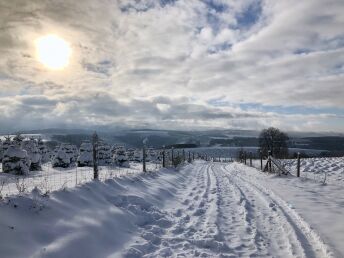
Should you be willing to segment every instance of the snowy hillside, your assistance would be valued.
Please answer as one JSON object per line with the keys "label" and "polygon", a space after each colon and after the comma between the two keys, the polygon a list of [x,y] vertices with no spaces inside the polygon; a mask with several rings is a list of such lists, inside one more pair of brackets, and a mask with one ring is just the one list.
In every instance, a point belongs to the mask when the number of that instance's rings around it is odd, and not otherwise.
{"label": "snowy hillside", "polygon": [[[344,185],[344,157],[339,158],[310,158],[301,160],[301,176],[306,178],[333,184],[339,184]],[[287,169],[293,173],[295,173],[296,169],[296,159],[290,160],[285,162]]]}
{"label": "snowy hillside", "polygon": [[283,178],[262,173],[255,169],[236,163],[215,163],[195,161],[195,163],[184,166],[181,170],[163,169],[158,172],[125,176],[103,182],[95,181],[73,188],[54,192],[47,196],[42,196],[36,189],[29,195],[6,199],[0,203],[0,249],[1,257],[175,257],[247,257],[251,256],[268,257],[342,257],[344,253],[343,245],[344,227],[341,222],[344,210],[343,203],[344,190],[336,186],[319,184],[312,181],[303,181],[294,177]]}

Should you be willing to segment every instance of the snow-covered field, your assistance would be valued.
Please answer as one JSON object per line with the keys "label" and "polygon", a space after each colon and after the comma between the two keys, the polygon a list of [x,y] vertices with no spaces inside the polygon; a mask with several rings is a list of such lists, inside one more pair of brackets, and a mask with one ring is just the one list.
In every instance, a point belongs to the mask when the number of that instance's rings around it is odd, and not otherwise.
{"label": "snow-covered field", "polygon": [[[301,160],[301,176],[305,178],[313,179],[317,181],[324,181],[331,184],[340,184],[344,186],[344,157],[339,158],[310,158]],[[286,168],[296,174],[296,170],[297,160],[291,160],[286,162]]]}
{"label": "snow-covered field", "polygon": [[96,181],[54,192],[44,198],[37,190],[29,195],[8,198],[0,203],[0,257],[187,257],[343,257],[344,226],[342,220],[344,213],[344,189],[335,185],[323,185],[310,180],[270,175],[237,163],[216,163],[197,161],[178,170],[164,169],[157,172],[119,177],[104,182]]}
{"label": "snow-covered field", "polygon": [[[344,157],[337,157],[335,158],[309,158],[301,159],[300,166],[300,175],[302,178],[324,183],[329,184],[335,184],[344,186]],[[291,174],[296,176],[297,170],[297,159],[288,159],[286,160],[280,160],[281,163]],[[260,160],[253,160],[253,166],[260,169]],[[263,167],[266,164],[266,160],[264,160]],[[246,162],[249,164],[249,161]]]}

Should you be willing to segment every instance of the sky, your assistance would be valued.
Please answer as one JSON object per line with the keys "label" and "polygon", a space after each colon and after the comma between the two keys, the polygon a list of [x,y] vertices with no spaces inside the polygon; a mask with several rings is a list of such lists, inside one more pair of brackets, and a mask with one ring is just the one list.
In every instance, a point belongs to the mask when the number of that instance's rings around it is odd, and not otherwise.
{"label": "sky", "polygon": [[[142,128],[190,130],[209,129],[260,129],[272,126],[288,131],[344,132],[344,0],[159,0],[85,0],[81,1],[67,0],[52,1],[48,0],[0,0],[0,131],[13,131],[25,129],[60,128]],[[41,36],[54,34],[68,42],[72,51],[68,66],[60,70],[47,69],[37,58],[36,42]]]}

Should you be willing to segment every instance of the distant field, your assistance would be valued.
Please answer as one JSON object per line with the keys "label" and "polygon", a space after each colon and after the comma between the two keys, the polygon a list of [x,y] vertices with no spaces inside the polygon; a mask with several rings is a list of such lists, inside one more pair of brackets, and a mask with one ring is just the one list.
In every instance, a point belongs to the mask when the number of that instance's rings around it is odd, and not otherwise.
{"label": "distant field", "polygon": [[[258,147],[242,147],[244,148],[238,147],[200,147],[196,148],[186,148],[185,151],[188,152],[188,151],[198,153],[204,155],[204,154],[215,157],[230,158],[236,158],[240,149],[242,149],[248,152],[252,152],[253,155],[257,155],[258,149]],[[306,149],[294,148],[289,148],[289,153],[291,154],[295,152],[300,152],[305,153],[309,155],[315,155],[325,151],[325,150]]]}

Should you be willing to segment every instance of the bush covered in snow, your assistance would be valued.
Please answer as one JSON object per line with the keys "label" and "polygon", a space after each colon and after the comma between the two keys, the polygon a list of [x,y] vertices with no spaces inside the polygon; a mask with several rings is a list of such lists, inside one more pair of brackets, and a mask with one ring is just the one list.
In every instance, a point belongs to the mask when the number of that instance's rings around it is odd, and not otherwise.
{"label": "bush covered in snow", "polygon": [[31,138],[31,139],[23,141],[22,140],[21,147],[22,149],[26,150],[26,151],[31,162],[30,169],[31,171],[40,170],[41,168],[41,159],[42,157],[39,151],[38,146],[38,145],[35,139]]}
{"label": "bush covered in snow", "polygon": [[40,137],[37,142],[38,147],[39,151],[40,154],[42,158],[41,157],[41,162],[44,163],[48,162],[50,159],[50,153],[47,147],[44,143],[42,139]]}
{"label": "bush covered in snow", "polygon": [[128,158],[129,161],[134,161],[135,149],[128,149],[126,152],[126,154]]}
{"label": "bush covered in snow", "polygon": [[71,154],[72,152],[71,157],[71,162],[73,163],[77,162],[79,155],[79,151],[76,145],[71,145]]}
{"label": "bush covered in snow", "polygon": [[116,144],[111,147],[111,152],[112,156],[116,155],[117,150],[123,148],[123,147]]}
{"label": "bush covered in snow", "polygon": [[0,158],[3,158],[5,153],[7,150],[12,144],[11,138],[9,137],[5,137],[5,139],[2,143],[2,147],[1,145],[2,151],[2,157]]}
{"label": "bush covered in snow", "polygon": [[130,167],[129,164],[129,163],[124,147],[118,147],[114,156],[114,161],[117,166],[122,167]]}
{"label": "bush covered in snow", "polygon": [[77,162],[78,166],[81,167],[92,167],[93,165],[93,150],[92,145],[90,142],[86,141],[81,144],[79,152],[79,156]]}
{"label": "bush covered in snow", "polygon": [[60,146],[56,146],[52,152],[51,151],[49,156],[51,161],[54,159],[58,152],[60,148]]}
{"label": "bush covered in snow", "polygon": [[134,152],[134,161],[138,162],[142,162],[142,150],[138,149],[137,148]]}
{"label": "bush covered in snow", "polygon": [[149,161],[154,163],[158,162],[159,158],[159,153],[152,148],[150,148],[147,150],[147,154],[146,161]]}
{"label": "bush covered in snow", "polygon": [[17,145],[19,147],[21,147],[21,145],[24,139],[26,139],[20,134],[18,134],[14,136],[12,140],[12,144]]}
{"label": "bush covered in snow", "polygon": [[70,167],[74,165],[74,160],[75,160],[74,156],[75,156],[74,148],[72,145],[64,143],[62,143],[59,148],[52,161],[52,166],[55,167],[60,167],[65,168]]}
{"label": "bush covered in snow", "polygon": [[25,175],[29,173],[31,163],[28,155],[27,152],[15,144],[13,144],[8,147],[3,156],[2,165],[2,169],[4,173],[9,173],[19,175]]}
{"label": "bush covered in snow", "polygon": [[100,143],[98,147],[98,165],[104,166],[109,165],[112,163],[112,155],[110,146],[105,143]]}

